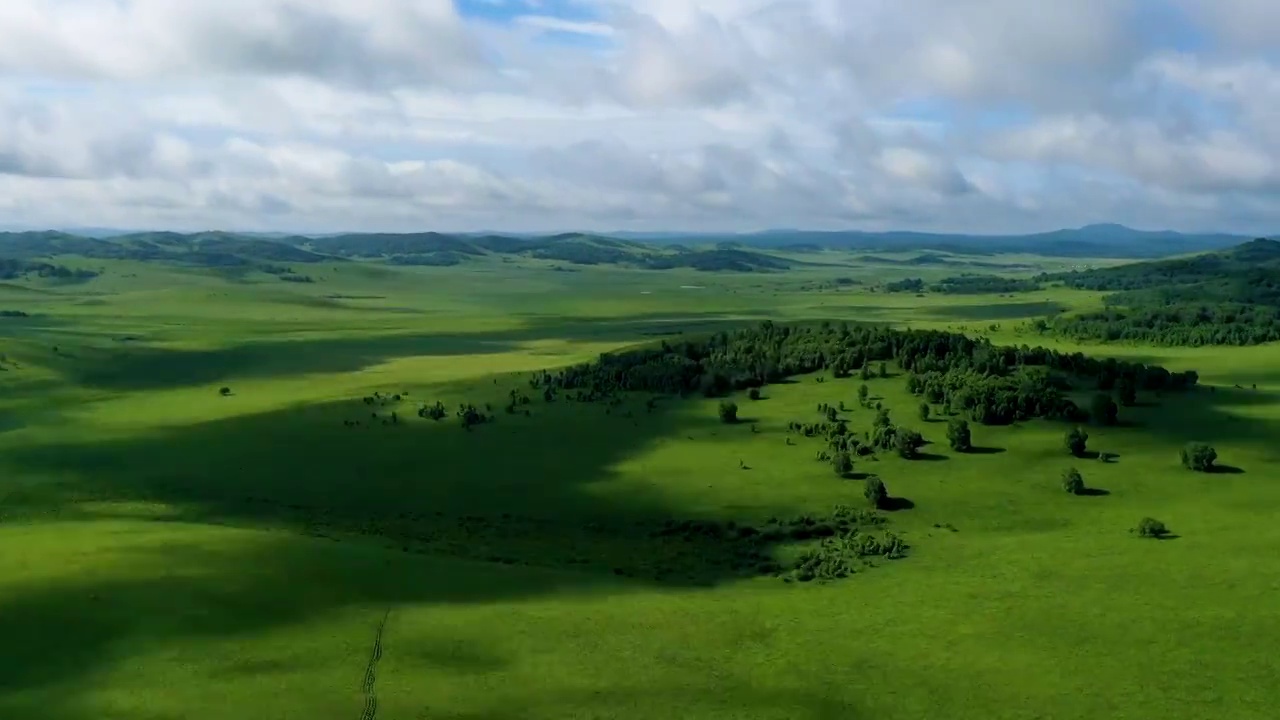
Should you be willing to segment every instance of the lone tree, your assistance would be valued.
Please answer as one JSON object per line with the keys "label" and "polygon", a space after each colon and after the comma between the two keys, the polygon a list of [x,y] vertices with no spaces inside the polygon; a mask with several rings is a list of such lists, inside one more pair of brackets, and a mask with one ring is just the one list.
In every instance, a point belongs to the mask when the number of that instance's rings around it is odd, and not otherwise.
{"label": "lone tree", "polygon": [[1072,467],[1063,473],[1061,481],[1063,490],[1069,494],[1074,495],[1082,495],[1085,490],[1085,485],[1081,474],[1076,468]]}
{"label": "lone tree", "polygon": [[924,439],[920,433],[914,430],[902,428],[898,428],[894,438],[894,448],[900,456],[906,459],[915,459],[918,455],[918,451],[924,444]]}
{"label": "lone tree", "polygon": [[877,508],[881,508],[885,506],[889,497],[887,490],[882,480],[875,477],[867,479],[864,489],[864,496],[871,506]]}
{"label": "lone tree", "polygon": [[738,422],[738,407],[736,403],[727,400],[720,403],[718,411],[719,417],[722,422],[728,424],[733,424]]}
{"label": "lone tree", "polygon": [[1075,427],[1067,432],[1064,437],[1064,446],[1074,457],[1083,457],[1086,451],[1086,447],[1088,438],[1088,434],[1082,427]]}
{"label": "lone tree", "polygon": [[848,452],[841,451],[836,453],[832,459],[833,470],[839,476],[844,477],[853,472],[854,465],[852,458]]}
{"label": "lone tree", "polygon": [[1126,376],[1120,378],[1117,384],[1117,396],[1121,405],[1127,407],[1131,407],[1136,404],[1137,396],[1137,390],[1136,383],[1133,378]]}
{"label": "lone tree", "polygon": [[1205,443],[1190,443],[1179,452],[1182,465],[1191,470],[1201,472],[1212,472],[1217,457],[1216,450]]}
{"label": "lone tree", "polygon": [[858,398],[860,405],[865,407],[867,404],[869,396],[869,387],[864,383],[859,386],[858,391]]}
{"label": "lone tree", "polygon": [[220,388],[219,392],[220,396],[226,397],[231,395],[232,391],[230,387],[225,386]]}
{"label": "lone tree", "polygon": [[966,420],[959,418],[953,418],[948,425],[947,436],[950,447],[957,452],[966,452],[972,449],[971,438],[971,433],[969,424]]}
{"label": "lone tree", "polygon": [[1099,393],[1094,396],[1091,405],[1091,416],[1097,424],[1110,426],[1116,423],[1118,415],[1118,407],[1109,394],[1103,393]]}
{"label": "lone tree", "polygon": [[761,394],[759,388],[753,387],[748,390],[748,396],[749,400],[756,401],[760,400]]}
{"label": "lone tree", "polygon": [[919,417],[923,422],[928,422],[930,418],[932,410],[930,406],[927,402],[922,402],[919,407]]}
{"label": "lone tree", "polygon": [[1139,521],[1138,526],[1131,531],[1144,538],[1160,539],[1168,535],[1169,531],[1163,522],[1150,517],[1146,517]]}

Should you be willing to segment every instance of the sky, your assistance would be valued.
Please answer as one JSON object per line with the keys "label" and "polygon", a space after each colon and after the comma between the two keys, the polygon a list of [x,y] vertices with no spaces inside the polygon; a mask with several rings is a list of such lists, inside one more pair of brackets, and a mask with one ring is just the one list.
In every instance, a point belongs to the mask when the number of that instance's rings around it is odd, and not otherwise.
{"label": "sky", "polygon": [[1280,3],[1275,0],[573,0],[0,0],[0,226],[273,231],[738,231],[784,228],[1010,233],[1111,222],[1146,228],[1280,234]]}

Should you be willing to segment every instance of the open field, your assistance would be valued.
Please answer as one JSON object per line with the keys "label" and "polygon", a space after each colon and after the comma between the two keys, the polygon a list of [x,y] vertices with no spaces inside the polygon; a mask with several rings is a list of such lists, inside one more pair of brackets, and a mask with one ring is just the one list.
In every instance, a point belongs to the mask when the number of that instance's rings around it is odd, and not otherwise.
{"label": "open field", "polygon": [[[356,261],[312,270],[314,285],[123,261],[85,261],[105,273],[87,282],[0,282],[0,307],[28,314],[0,320],[0,718],[106,718],[525,719],[675,717],[709,719],[1273,718],[1280,701],[1280,527],[1274,521],[1280,502],[1280,348],[1078,347],[1028,332],[1026,319],[1099,306],[1101,293],[1058,288],[1005,295],[885,294],[856,283],[954,274],[822,252],[786,273],[708,273],[596,267],[566,272],[536,261],[409,269]],[[1070,458],[1061,445],[1066,423],[1044,420],[973,429],[975,453],[948,450],[945,419],[919,420],[900,371],[867,381],[871,396],[931,442],[923,459],[856,460],[913,508],[888,514],[887,526],[910,543],[910,554],[833,583],[787,583],[766,573],[743,573],[723,544],[653,535],[670,519],[752,523],[863,503],[862,482],[840,478],[814,456],[823,443],[787,433],[788,422],[817,420],[816,404],[846,402],[851,428],[868,429],[875,413],[855,402],[860,379],[818,374],[766,387],[759,402],[736,393],[744,423],[721,424],[715,399],[663,400],[649,413],[641,396],[617,405],[542,401],[465,433],[451,416],[459,402],[501,407],[534,371],[590,360],[611,349],[764,320],[869,322],[966,331],[1006,344],[1036,344],[1199,371],[1202,386],[1186,393],[1143,394],[1114,427],[1089,427],[1089,449],[1118,454],[1115,463]],[[1193,439],[1212,443],[1228,473],[1194,474],[1179,466],[1178,450]],[[1147,542],[1127,533],[1145,515],[1165,521],[1176,538]],[[1102,495],[1068,496],[1058,478],[1071,465]],[[1023,275],[1082,263],[1002,257]],[[439,423],[416,416],[417,404],[441,401],[452,414]],[[782,561],[801,549],[782,541],[766,549]],[[402,400],[366,404],[373,392]]]}

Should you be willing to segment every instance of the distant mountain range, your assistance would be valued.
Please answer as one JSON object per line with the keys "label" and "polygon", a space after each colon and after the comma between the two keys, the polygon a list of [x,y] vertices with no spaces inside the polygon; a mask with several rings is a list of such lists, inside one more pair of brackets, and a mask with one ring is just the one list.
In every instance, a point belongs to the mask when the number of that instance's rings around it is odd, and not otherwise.
{"label": "distant mountain range", "polygon": [[268,264],[275,272],[289,274],[280,264],[370,259],[398,265],[456,265],[487,256],[521,257],[580,265],[610,264],[658,270],[681,267],[703,270],[753,272],[782,270],[805,262],[796,255],[830,250],[926,253],[901,263],[923,264],[937,252],[979,255],[1022,253],[1057,257],[1150,259],[1225,249],[1248,241],[1248,236],[1225,234],[1189,234],[1170,231],[1141,231],[1119,225],[1092,225],[1080,228],[1025,235],[981,235],[890,232],[776,230],[744,234],[618,234],[565,233],[547,236],[458,233],[344,233],[328,235],[289,235],[265,233],[204,232],[200,233],[87,231],[35,231],[0,233],[0,258],[34,261],[61,255],[91,258],[170,262],[210,267],[253,269]]}

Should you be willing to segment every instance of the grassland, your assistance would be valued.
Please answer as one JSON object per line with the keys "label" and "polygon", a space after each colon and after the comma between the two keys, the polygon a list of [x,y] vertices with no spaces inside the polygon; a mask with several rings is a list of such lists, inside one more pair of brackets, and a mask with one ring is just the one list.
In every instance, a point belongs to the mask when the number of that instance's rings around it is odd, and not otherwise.
{"label": "grassland", "polygon": [[[651,537],[647,529],[670,518],[752,522],[861,502],[861,482],[838,479],[804,439],[788,445],[787,422],[813,419],[816,403],[854,402],[860,380],[805,377],[738,402],[750,423],[719,424],[714,400],[667,401],[648,414],[638,398],[621,407],[545,402],[470,432],[415,416],[418,402],[500,404],[532,371],[591,359],[608,349],[759,320],[847,320],[963,330],[1012,344],[1055,344],[1025,331],[1021,321],[1060,310],[1098,307],[1100,294],[1059,288],[997,297],[871,293],[872,282],[903,277],[942,277],[955,269],[911,267],[825,251],[787,273],[733,274],[593,268],[563,273],[547,261],[479,262],[443,269],[354,262],[308,268],[314,284],[126,261],[91,261],[103,274],[87,282],[15,281],[0,285],[0,307],[29,314],[0,321],[0,718],[373,718],[643,718],[1271,718],[1280,700],[1280,638],[1277,438],[1280,434],[1277,347],[1175,349],[1124,345],[1058,347],[1200,371],[1202,388],[1122,409],[1120,427],[1090,428],[1090,448],[1119,454],[1114,464],[1072,459],[1062,449],[1063,424],[1040,420],[974,431],[976,454],[946,451],[944,422],[919,422],[901,376],[868,381],[872,395],[933,442],[928,460],[883,459],[858,463],[915,506],[888,519],[911,544],[911,555],[833,584],[801,584],[735,574],[717,546]],[[1188,440],[1210,441],[1234,473],[1194,474],[1178,467],[1177,451]],[[1166,521],[1177,539],[1145,542],[1126,532],[1146,515]],[[1064,495],[1058,478],[1072,464],[1105,496]],[[1024,255],[1003,261],[1050,271],[1065,267]],[[370,408],[363,396],[403,394],[401,404]],[[870,425],[872,410],[848,412],[853,427]],[[395,409],[395,426],[371,419]]]}

